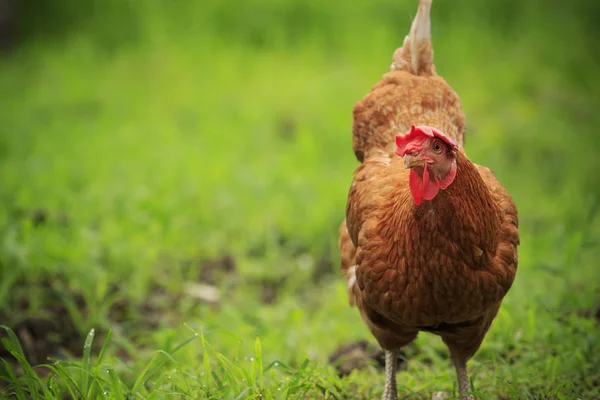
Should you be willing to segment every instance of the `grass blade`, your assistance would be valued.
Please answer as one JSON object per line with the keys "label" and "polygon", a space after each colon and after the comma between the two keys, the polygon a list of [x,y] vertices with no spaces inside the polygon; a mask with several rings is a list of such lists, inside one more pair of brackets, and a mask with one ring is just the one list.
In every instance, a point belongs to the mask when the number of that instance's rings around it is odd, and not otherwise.
{"label": "grass blade", "polygon": [[203,332],[201,335],[201,340],[203,355],[204,379],[205,377],[204,385],[208,388],[210,387],[212,374],[208,352],[208,344],[205,339]]}
{"label": "grass blade", "polygon": [[161,367],[165,362],[161,357],[161,353],[156,351],[150,361],[139,376],[135,382],[133,388],[131,389],[132,395],[136,395],[139,389],[143,383],[153,375],[155,371]]}
{"label": "grass blade", "polygon": [[15,387],[19,385],[19,381],[24,380],[28,389],[29,399],[38,400],[40,389],[47,397],[49,394],[43,383],[37,374],[27,360],[19,341],[19,340],[12,329],[4,325],[0,325],[0,328],[6,331],[9,339],[3,338],[2,343],[6,349],[20,364],[23,369],[25,376],[21,379],[15,379]]}
{"label": "grass blade", "polygon": [[260,340],[258,335],[255,340],[255,352],[254,369],[257,376],[256,378],[257,380],[256,384],[261,392],[262,391],[263,385],[263,372],[262,353],[262,349]]}
{"label": "grass blade", "polygon": [[183,342],[177,346],[172,350],[168,353],[173,354],[174,354],[182,348],[189,344],[191,342],[198,339],[199,335],[196,333],[191,337],[187,339]]}
{"label": "grass blade", "polygon": [[58,376],[62,376],[66,382],[65,386],[71,395],[74,400],[78,400],[79,399],[84,398],[82,393],[76,381],[72,377],[70,373],[64,367],[62,362],[58,361],[53,365],[46,365],[46,367],[52,370]]}
{"label": "grass blade", "polygon": [[7,377],[0,376],[1,378],[11,385],[15,392],[14,394],[19,400],[27,398],[21,386],[18,382],[16,375],[10,365],[6,360],[2,358],[1,360],[4,365],[5,370],[8,375]]}
{"label": "grass blade", "polygon": [[111,394],[113,395],[116,400],[125,400],[125,396],[123,392],[122,385],[122,383],[115,373],[114,369],[110,368],[108,369],[109,381],[111,390]]}
{"label": "grass blade", "polygon": [[80,384],[81,392],[85,394],[87,399],[91,397],[91,393],[88,392],[89,386],[89,379],[91,372],[91,349],[95,335],[95,330],[92,328],[86,337],[84,344],[83,354],[81,379]]}
{"label": "grass blade", "polygon": [[97,368],[99,368],[102,362],[104,355],[113,333],[112,329],[109,329],[109,330],[103,344],[101,349],[98,355],[98,358],[96,364]]}

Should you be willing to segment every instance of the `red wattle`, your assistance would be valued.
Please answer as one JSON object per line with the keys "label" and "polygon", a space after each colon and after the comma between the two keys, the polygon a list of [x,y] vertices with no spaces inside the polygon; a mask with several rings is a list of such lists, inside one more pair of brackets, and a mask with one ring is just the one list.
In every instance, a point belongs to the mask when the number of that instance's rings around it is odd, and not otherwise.
{"label": "red wattle", "polygon": [[423,168],[423,176],[419,176],[414,167],[409,174],[409,185],[414,202],[418,206],[421,204],[423,199],[428,200],[432,200],[438,194],[440,187],[440,181],[434,177],[430,177],[427,167],[427,164]]}
{"label": "red wattle", "polygon": [[414,169],[411,169],[409,175],[409,185],[414,202],[418,207],[421,203],[423,198],[423,182],[422,177],[418,176]]}

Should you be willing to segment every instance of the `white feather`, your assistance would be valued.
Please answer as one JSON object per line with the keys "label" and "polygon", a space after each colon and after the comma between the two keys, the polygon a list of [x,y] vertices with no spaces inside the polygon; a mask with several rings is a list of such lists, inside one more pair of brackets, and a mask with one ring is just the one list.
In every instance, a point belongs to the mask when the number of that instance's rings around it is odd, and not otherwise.
{"label": "white feather", "polygon": [[347,290],[351,291],[353,287],[356,283],[356,265],[354,265],[347,270],[347,275],[348,281],[347,286]]}

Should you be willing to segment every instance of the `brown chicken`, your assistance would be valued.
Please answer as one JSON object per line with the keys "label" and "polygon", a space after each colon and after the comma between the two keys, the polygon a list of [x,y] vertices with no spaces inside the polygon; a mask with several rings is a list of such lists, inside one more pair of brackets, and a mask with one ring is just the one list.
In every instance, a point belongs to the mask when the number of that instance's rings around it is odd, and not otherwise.
{"label": "brown chicken", "polygon": [[432,0],[421,0],[409,34],[394,55],[391,69],[354,108],[353,141],[354,152],[362,164],[356,171],[348,196],[346,219],[340,227],[340,248],[343,270],[347,278],[350,303],[356,306],[386,355],[386,378],[383,400],[397,399],[395,362],[398,350],[412,341],[421,330],[439,335],[448,347],[457,374],[460,399],[472,399],[466,364],[478,349],[515,277],[517,266],[517,248],[519,241],[517,211],[512,199],[490,170],[472,163],[464,152],[464,117],[457,94],[435,71],[430,35],[429,12]]}

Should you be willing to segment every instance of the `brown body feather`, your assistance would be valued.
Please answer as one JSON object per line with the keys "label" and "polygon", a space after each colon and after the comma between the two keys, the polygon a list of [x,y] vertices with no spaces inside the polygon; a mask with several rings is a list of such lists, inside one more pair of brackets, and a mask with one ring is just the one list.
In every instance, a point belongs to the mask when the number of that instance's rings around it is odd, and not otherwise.
{"label": "brown body feather", "polygon": [[434,199],[419,206],[414,206],[408,185],[408,171],[404,169],[401,157],[383,155],[371,158],[358,168],[349,195],[347,210],[347,234],[342,231],[341,242],[350,240],[355,247],[347,250],[348,255],[355,251],[351,264],[355,266],[356,282],[351,292],[370,326],[377,325],[380,330],[392,330],[381,338],[374,332],[384,349],[406,344],[394,342],[394,333],[400,333],[400,342],[406,337],[405,333],[427,330],[444,335],[444,331],[436,332],[435,326],[462,324],[461,331],[474,330],[482,338],[515,276],[517,265],[516,249],[519,242],[516,207],[488,169],[474,165],[460,152],[457,158],[458,170],[455,182]]}

